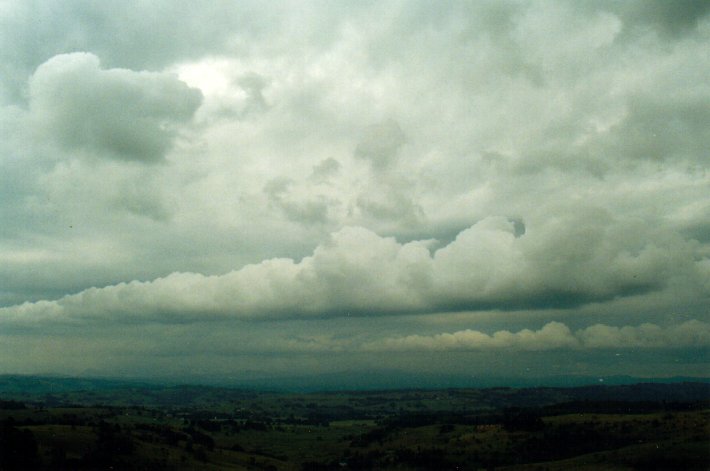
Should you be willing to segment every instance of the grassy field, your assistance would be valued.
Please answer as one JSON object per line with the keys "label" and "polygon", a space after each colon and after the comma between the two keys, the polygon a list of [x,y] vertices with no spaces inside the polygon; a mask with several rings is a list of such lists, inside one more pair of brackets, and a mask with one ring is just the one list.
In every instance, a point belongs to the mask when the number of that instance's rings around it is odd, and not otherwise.
{"label": "grassy field", "polygon": [[[543,388],[418,391],[389,391],[299,394],[232,391],[198,387],[147,391],[135,389],[54,394],[47,400],[40,395],[23,400],[3,398],[0,404],[0,469],[80,470],[99,469],[203,469],[286,470],[370,469],[397,470],[422,469],[446,470],[507,469],[512,470],[621,469],[710,469],[710,405],[704,389],[694,385],[676,385],[668,391],[653,384],[652,394],[643,394],[644,387],[620,390],[615,396],[613,389],[572,390]],[[624,395],[642,398],[635,401]]]}

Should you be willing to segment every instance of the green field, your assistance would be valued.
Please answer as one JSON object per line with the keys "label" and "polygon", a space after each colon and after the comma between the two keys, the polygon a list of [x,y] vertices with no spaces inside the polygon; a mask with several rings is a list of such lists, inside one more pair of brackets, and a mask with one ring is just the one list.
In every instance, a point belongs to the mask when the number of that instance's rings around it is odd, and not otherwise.
{"label": "green field", "polygon": [[41,391],[31,394],[5,393],[0,404],[0,470],[55,469],[77,470],[110,469],[246,469],[251,470],[408,469],[463,470],[490,469],[552,470],[565,469],[700,469],[710,469],[710,407],[707,384],[674,384],[594,388],[466,389],[350,392],[305,394],[246,391],[203,387],[126,388],[107,391],[65,391],[54,395]]}

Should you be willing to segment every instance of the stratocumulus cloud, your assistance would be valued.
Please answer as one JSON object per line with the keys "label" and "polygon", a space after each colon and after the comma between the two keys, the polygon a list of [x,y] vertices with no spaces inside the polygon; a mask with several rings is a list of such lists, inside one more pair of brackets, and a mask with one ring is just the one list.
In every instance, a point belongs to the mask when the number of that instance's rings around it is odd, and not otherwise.
{"label": "stratocumulus cloud", "polygon": [[[176,273],[148,282],[133,282],[86,290],[60,299],[4,308],[0,311],[5,319],[31,322],[35,319],[96,318],[119,321],[148,321],[180,322],[229,317],[248,319],[396,314],[492,308],[511,309],[576,305],[660,289],[675,276],[697,276],[693,260],[676,261],[684,252],[677,248],[672,252],[660,245],[635,246],[623,237],[624,223],[617,223],[605,215],[592,212],[583,220],[572,214],[566,222],[529,228],[524,235],[516,236],[514,222],[504,218],[488,218],[459,233],[453,242],[431,253],[426,242],[416,241],[402,244],[390,237],[381,237],[365,228],[349,227],[335,233],[309,256],[298,262],[291,259],[271,259],[222,275],[209,276],[193,273]],[[617,235],[601,243],[592,239],[596,232]],[[586,224],[584,240],[580,240],[579,224]]]}
{"label": "stratocumulus cloud", "polygon": [[476,330],[465,330],[428,336],[422,335],[415,335],[382,339],[365,344],[362,349],[373,351],[448,351],[453,350],[476,351],[499,350],[539,351],[566,349],[623,349],[646,348],[710,348],[710,323],[694,320],[668,327],[647,323],[637,326],[626,326],[620,327],[598,324],[572,332],[566,324],[558,322],[550,322],[538,330],[525,329],[515,332],[505,330],[497,331],[490,335]]}

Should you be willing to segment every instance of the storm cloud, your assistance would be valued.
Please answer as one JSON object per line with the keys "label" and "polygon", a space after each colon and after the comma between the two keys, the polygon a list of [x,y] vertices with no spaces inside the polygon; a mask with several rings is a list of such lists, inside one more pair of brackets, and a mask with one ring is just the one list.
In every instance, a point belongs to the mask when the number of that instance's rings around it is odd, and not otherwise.
{"label": "storm cloud", "polygon": [[[165,354],[188,363],[197,350],[217,356],[193,361],[213,373],[250,369],[262,354],[263,369],[376,368],[382,348],[403,354],[391,356],[409,370],[441,368],[449,351],[459,352],[478,373],[489,367],[491,351],[511,372],[524,351],[540,354],[540,365],[562,364],[571,373],[577,364],[562,362],[559,352],[590,352],[583,362],[597,372],[609,366],[593,353],[632,344],[641,349],[634,363],[615,365],[615,373],[695,374],[707,369],[707,323],[710,306],[710,178],[708,156],[710,10],[699,2],[404,2],[308,2],[263,6],[261,2],[125,2],[119,6],[74,0],[38,2],[5,1],[0,12],[0,125],[0,339],[4,345],[0,371],[61,371],[60,355],[78,373],[113,357],[116,371],[138,374],[136,358],[145,360],[141,376],[166,366]],[[328,352],[343,352],[337,367],[328,363]],[[93,363],[80,359],[81,346],[92,352]]]}
{"label": "storm cloud", "polygon": [[170,129],[190,119],[200,104],[201,94],[169,74],[143,73],[120,69],[102,70],[97,56],[85,53],[76,53],[56,56],[40,66],[30,79],[30,108],[38,131],[69,150],[89,152],[95,156],[146,162],[160,161],[170,147],[173,134]]}

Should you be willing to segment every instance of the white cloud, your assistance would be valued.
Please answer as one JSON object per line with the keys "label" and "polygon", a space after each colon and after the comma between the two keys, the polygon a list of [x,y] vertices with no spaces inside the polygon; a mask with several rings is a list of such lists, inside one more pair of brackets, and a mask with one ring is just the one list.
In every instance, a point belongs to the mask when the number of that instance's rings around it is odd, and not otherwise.
{"label": "white cloud", "polygon": [[578,346],[578,343],[567,326],[558,322],[551,322],[536,332],[527,329],[514,333],[506,330],[496,332],[490,335],[477,331],[469,330],[458,331],[450,334],[441,334],[430,336],[415,335],[399,338],[392,338],[376,341],[364,346],[364,349],[389,351],[412,350],[477,350],[500,349],[535,350],[544,350]]}
{"label": "white cloud", "polygon": [[[623,236],[633,225],[615,221],[606,214],[592,211],[562,219],[553,219],[540,226],[529,225],[524,235],[516,236],[514,223],[504,218],[488,218],[461,232],[453,242],[431,253],[425,241],[400,244],[392,237],[381,237],[365,228],[351,227],[341,229],[299,262],[289,259],[270,259],[221,275],[209,276],[193,273],[176,273],[148,282],[134,282],[90,289],[53,301],[3,308],[4,318],[22,322],[56,318],[99,318],[113,320],[178,322],[220,318],[264,319],[319,316],[370,315],[491,308],[506,309],[572,306],[661,289],[677,276],[698,276],[691,254],[684,245],[660,239],[651,244]],[[686,283],[703,281],[689,278]]]}
{"label": "white cloud", "polygon": [[585,347],[590,348],[643,348],[666,347],[710,347],[710,323],[693,320],[681,324],[665,328],[651,323],[647,323],[634,327],[630,326],[616,327],[599,324],[577,331],[576,336]]}
{"label": "white cloud", "polygon": [[512,332],[505,330],[497,331],[490,335],[479,331],[467,330],[428,336],[415,335],[382,339],[365,344],[361,348],[371,351],[434,351],[465,350],[478,351],[495,350],[540,351],[564,349],[623,349],[646,348],[710,348],[710,323],[693,320],[681,324],[664,327],[648,323],[637,326],[616,327],[602,324],[598,324],[573,332],[564,324],[559,322],[550,322],[537,331],[528,329]]}

